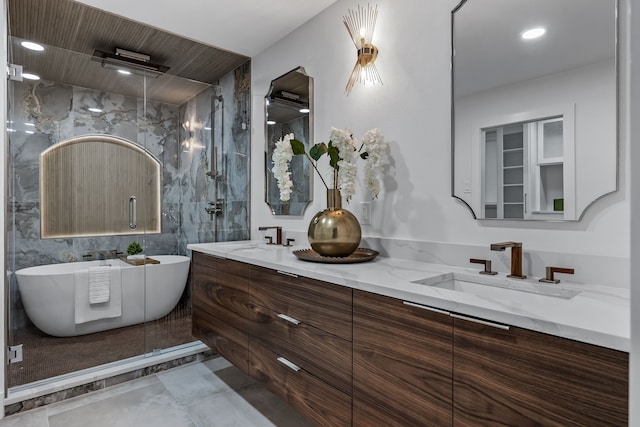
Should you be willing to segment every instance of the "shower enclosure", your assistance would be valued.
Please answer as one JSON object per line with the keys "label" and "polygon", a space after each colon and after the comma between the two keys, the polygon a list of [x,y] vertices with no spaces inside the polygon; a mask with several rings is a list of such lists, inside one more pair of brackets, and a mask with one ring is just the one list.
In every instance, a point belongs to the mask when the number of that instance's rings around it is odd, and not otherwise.
{"label": "shower enclosure", "polygon": [[[55,381],[56,377],[119,362],[125,359],[150,356],[192,344],[190,288],[188,284],[175,308],[166,316],[134,325],[70,337],[55,337],[40,331],[31,321],[25,312],[15,272],[32,266],[88,261],[105,264],[126,256],[127,247],[134,241],[140,243],[146,258],[163,255],[189,255],[186,248],[188,243],[249,239],[249,136],[250,68],[248,61],[212,84],[146,71],[128,69],[129,75],[89,55],[44,44],[42,51],[30,51],[21,43],[29,40],[9,33],[9,57],[11,63],[22,67],[22,77],[8,82],[7,131],[7,235],[8,345],[16,352],[7,369],[7,392],[23,389],[44,381]],[[41,222],[49,219],[41,204],[42,173],[40,159],[42,152],[64,141],[84,135],[104,135],[129,141],[156,159],[161,164],[159,230],[152,230],[143,220],[125,231],[112,229],[111,218],[101,218],[107,231],[98,235],[72,234],[49,238],[41,235]],[[143,295],[150,296],[156,291],[150,272],[154,265],[144,264],[135,267]],[[91,204],[97,193],[87,194],[85,183],[72,178],[70,185],[81,206]],[[78,159],[63,167],[73,176],[84,164]],[[114,184],[113,175],[100,178],[107,194]],[[78,208],[71,216],[95,215],[95,210]],[[118,157],[104,157],[103,162],[119,162]],[[40,74],[40,80],[29,80],[29,74]],[[136,205],[134,211],[143,212],[144,206]],[[153,191],[150,179],[147,189]],[[147,311],[146,303],[139,310]]]}

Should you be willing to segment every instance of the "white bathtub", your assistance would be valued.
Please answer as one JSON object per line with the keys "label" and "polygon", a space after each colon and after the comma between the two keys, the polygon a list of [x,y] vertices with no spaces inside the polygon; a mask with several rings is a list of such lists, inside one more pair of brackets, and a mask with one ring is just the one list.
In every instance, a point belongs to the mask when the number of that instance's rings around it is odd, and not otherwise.
{"label": "white bathtub", "polygon": [[[185,288],[189,269],[190,258],[185,256],[169,255],[153,256],[152,258],[158,260],[161,264],[148,264],[144,266],[133,266],[120,260],[94,261],[54,264],[31,267],[16,271],[18,286],[25,311],[32,322],[42,331],[53,336],[64,337],[82,335],[159,319],[171,312],[178,302]],[[96,320],[79,324],[75,323],[75,272],[106,263],[121,267],[121,316]],[[147,287],[145,292],[145,271]]]}

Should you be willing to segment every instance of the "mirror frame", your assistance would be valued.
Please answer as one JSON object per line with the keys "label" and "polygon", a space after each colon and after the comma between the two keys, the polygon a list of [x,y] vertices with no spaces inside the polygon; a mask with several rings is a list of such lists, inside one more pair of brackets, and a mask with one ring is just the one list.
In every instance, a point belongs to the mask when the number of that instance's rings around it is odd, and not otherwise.
{"label": "mirror frame", "polygon": [[[293,73],[298,73],[308,79],[308,107],[310,111],[308,114],[308,141],[302,141],[305,145],[307,150],[313,145],[314,135],[314,109],[313,105],[314,89],[313,78],[307,74],[303,66],[299,66],[291,70],[272,80],[268,91],[265,97],[264,109],[265,119],[265,157],[264,161],[265,169],[265,177],[264,200],[274,216],[283,216],[302,217],[307,207],[313,202],[314,192],[313,172],[309,163],[301,156],[294,156],[294,160],[297,159],[303,162],[303,171],[308,175],[307,182],[309,193],[307,199],[298,203],[302,205],[299,212],[291,213],[283,213],[286,209],[287,202],[281,202],[276,208],[269,197],[271,185],[274,185],[275,179],[271,170],[271,153],[269,145],[269,128],[271,125],[267,124],[269,102],[277,88],[277,81]],[[295,190],[296,177],[292,176]],[[296,134],[296,140],[300,138]]]}
{"label": "mirror frame", "polygon": [[[496,218],[479,218],[471,205],[464,199],[456,193],[456,168],[455,153],[456,147],[455,116],[455,15],[469,0],[462,0],[451,10],[450,57],[450,97],[451,131],[451,196],[467,208],[475,220],[504,221],[547,222],[576,222],[581,220],[590,207],[607,195],[617,192],[620,187],[620,125],[621,121],[620,112],[620,65],[619,61],[620,37],[620,18],[619,14],[620,0],[613,0],[614,14],[615,18],[614,25],[614,64],[615,118],[614,132],[615,160],[615,181],[614,188],[599,195],[584,206],[579,213],[575,207],[576,215],[575,219],[560,219]],[[577,198],[577,177],[575,178],[575,190],[574,198]]]}

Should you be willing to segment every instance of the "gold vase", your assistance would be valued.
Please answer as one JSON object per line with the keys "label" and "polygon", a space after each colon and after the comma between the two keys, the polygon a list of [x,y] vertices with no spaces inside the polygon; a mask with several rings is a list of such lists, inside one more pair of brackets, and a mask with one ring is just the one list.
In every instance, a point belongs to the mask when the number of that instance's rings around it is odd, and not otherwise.
{"label": "gold vase", "polygon": [[361,238],[361,227],[356,217],[349,211],[341,208],[341,196],[339,190],[332,189],[327,191],[327,202],[328,208],[317,213],[311,220],[308,230],[308,239],[313,250],[322,256],[333,257],[346,257],[350,255],[358,248]]}

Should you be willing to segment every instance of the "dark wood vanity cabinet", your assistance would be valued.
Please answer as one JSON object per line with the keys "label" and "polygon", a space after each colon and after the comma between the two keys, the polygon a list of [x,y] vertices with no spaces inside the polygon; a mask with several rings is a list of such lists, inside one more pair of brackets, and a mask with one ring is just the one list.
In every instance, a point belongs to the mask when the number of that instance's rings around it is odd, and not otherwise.
{"label": "dark wood vanity cabinet", "polygon": [[192,263],[193,308],[192,323],[193,335],[246,373],[248,373],[248,317],[251,312],[248,290],[249,266],[243,263],[193,252]]}
{"label": "dark wood vanity cabinet", "polygon": [[501,329],[455,318],[454,325],[453,368],[454,426],[613,426],[626,426],[628,422],[628,353],[622,352],[518,328]]}
{"label": "dark wood vanity cabinet", "polygon": [[353,367],[353,426],[452,426],[452,318],[447,314],[443,314],[406,304],[401,300],[354,290],[353,327],[354,340]]}
{"label": "dark wood vanity cabinet", "polygon": [[258,380],[319,426],[518,426],[626,426],[628,414],[628,353],[621,352],[518,328],[478,323],[438,309],[256,266],[194,252],[192,266],[194,335],[231,362]]}

